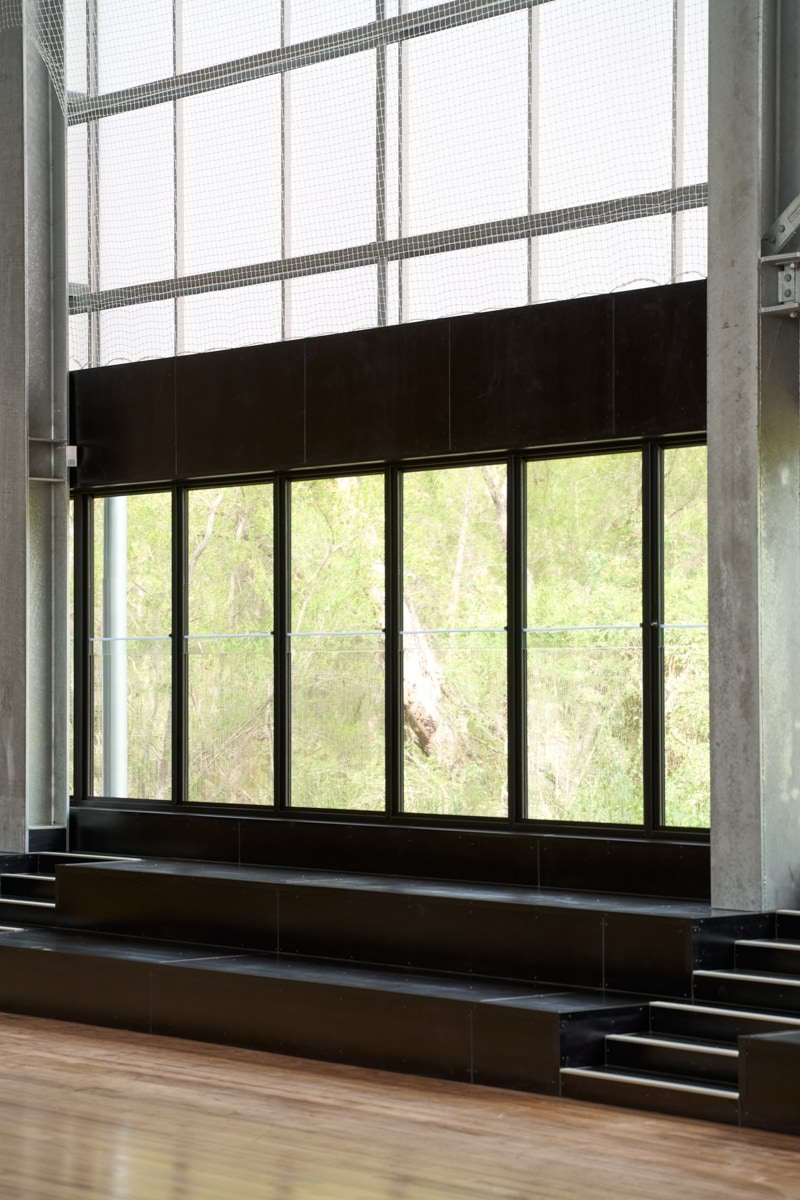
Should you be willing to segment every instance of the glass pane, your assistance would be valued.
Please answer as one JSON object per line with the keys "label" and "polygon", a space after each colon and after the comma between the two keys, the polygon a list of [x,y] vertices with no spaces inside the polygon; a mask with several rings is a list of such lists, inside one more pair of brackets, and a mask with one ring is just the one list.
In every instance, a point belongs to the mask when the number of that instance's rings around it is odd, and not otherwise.
{"label": "glass pane", "polygon": [[163,493],[115,497],[94,502],[94,793],[98,795],[158,800],[171,798],[172,749],[171,688],[172,679],[171,494]]}
{"label": "glass pane", "polygon": [[404,811],[412,813],[480,817],[506,817],[508,810],[507,758],[507,658],[505,634],[432,634],[421,632],[403,635]]}
{"label": "glass pane", "polygon": [[70,216],[68,223],[68,271],[70,283],[88,285],[89,255],[88,228],[88,147],[87,126],[83,124],[68,128],[67,134],[67,188]]}
{"label": "glass pane", "polygon": [[187,586],[190,636],[213,635],[271,634],[273,630],[273,490],[270,484],[206,490],[190,491],[188,517],[188,561]]}
{"label": "glass pane", "polygon": [[291,639],[291,682],[292,806],[344,809],[383,810],[385,803],[385,723],[384,642],[380,633],[358,638],[329,636]]}
{"label": "glass pane", "polygon": [[528,711],[528,816],[533,819],[641,824],[643,811],[642,772],[642,640],[637,630],[619,631],[571,631],[527,635]]}
{"label": "glass pane", "polygon": [[506,548],[507,531],[506,502],[507,472],[503,464],[405,473],[403,480],[403,539],[404,605],[403,628],[408,630],[505,629],[507,617]]}
{"label": "glass pane", "polygon": [[233,60],[280,46],[280,3],[266,3],[262,0],[237,0],[232,4],[220,4],[218,0],[181,0],[182,33],[180,70],[189,71]]}
{"label": "glass pane", "polygon": [[179,300],[180,353],[198,353],[278,341],[281,337],[281,286],[279,282],[188,296]]}
{"label": "glass pane", "polygon": [[618,223],[548,234],[533,239],[532,298],[539,303],[593,294],[666,284],[672,280],[672,218],[667,214]]}
{"label": "glass pane", "polygon": [[527,549],[528,626],[542,628],[601,625],[640,624],[642,576],[641,455],[631,453],[544,460],[528,464],[527,491],[528,544]]}
{"label": "glass pane", "polygon": [[403,321],[430,319],[455,314],[519,306],[527,304],[528,248],[526,241],[513,241],[411,259],[403,263]]}
{"label": "glass pane", "polygon": [[665,627],[663,632],[665,747],[665,820],[671,826],[708,826],[710,817],[710,767],[709,720],[707,533],[707,452],[704,446],[671,449],[664,452],[664,577]]}
{"label": "glass pane", "polygon": [[108,92],[166,78],[173,74],[173,0],[138,0],[134,3],[121,3],[117,0],[97,0],[99,86],[100,92]]}
{"label": "glass pane", "polygon": [[378,277],[374,265],[360,268],[342,270],[327,274],[317,274],[286,281],[288,319],[287,337],[296,338],[317,336],[366,328],[375,324],[377,319]]}
{"label": "glass pane", "polygon": [[175,303],[172,299],[104,310],[98,312],[99,327],[99,365],[109,365],[156,357],[172,357],[175,352]]}
{"label": "glass pane", "polygon": [[375,0],[338,0],[334,3],[323,4],[318,0],[290,0],[289,11],[289,42],[294,43],[321,37],[360,26],[375,20],[376,14]]}
{"label": "glass pane", "polygon": [[171,638],[94,642],[94,794],[98,796],[156,800],[170,800],[172,792],[172,710],[171,706],[172,660]]}
{"label": "glass pane", "polygon": [[292,568],[291,627],[294,632],[357,632],[382,629],[384,623],[385,555],[384,513],[384,475],[366,475],[353,477],[338,477],[296,482],[291,485],[291,548]]}
{"label": "glass pane", "polygon": [[188,744],[189,800],[195,802],[242,804],[268,804],[272,802],[274,786],[274,677],[272,636],[228,638],[190,638],[188,642]]}

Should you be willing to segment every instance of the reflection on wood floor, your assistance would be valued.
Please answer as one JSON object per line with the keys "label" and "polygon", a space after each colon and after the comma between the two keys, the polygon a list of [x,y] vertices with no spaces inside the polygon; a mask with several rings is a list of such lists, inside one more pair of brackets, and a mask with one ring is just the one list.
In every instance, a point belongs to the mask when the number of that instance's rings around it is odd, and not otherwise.
{"label": "reflection on wood floor", "polygon": [[659,1200],[663,1198],[741,1200],[800,1198],[800,1140],[521,1094],[442,1083],[209,1046],[11,1016],[0,1016],[0,1199],[5,1200],[114,1200],[131,1197],[143,1200],[439,1200],[506,1198],[517,1200]]}

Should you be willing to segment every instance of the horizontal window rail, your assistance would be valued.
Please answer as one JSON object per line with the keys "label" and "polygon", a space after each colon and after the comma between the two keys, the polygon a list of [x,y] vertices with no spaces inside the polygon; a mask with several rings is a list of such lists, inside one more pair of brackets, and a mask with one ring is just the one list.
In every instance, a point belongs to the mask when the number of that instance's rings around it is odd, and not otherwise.
{"label": "horizontal window rail", "polygon": [[255,54],[155,81],[95,96],[69,92],[67,106],[68,124],[75,125],[188,97],[400,42],[517,11],[537,7],[551,0],[448,0],[442,3],[399,16],[381,20],[300,43]]}
{"label": "horizontal window rail", "polygon": [[129,286],[93,291],[75,284],[70,284],[69,313],[75,315],[321,274],[488,245],[693,210],[708,206],[708,187],[705,182],[525,215],[350,247]]}

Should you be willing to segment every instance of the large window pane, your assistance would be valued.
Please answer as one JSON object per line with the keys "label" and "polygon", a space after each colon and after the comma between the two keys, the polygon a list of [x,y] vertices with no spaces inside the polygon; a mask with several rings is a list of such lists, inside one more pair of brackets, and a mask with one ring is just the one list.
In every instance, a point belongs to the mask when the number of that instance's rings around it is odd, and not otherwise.
{"label": "large window pane", "polygon": [[256,804],[272,803],[274,788],[273,499],[271,484],[190,492],[188,526],[188,800],[213,803]]}
{"label": "large window pane", "polygon": [[404,807],[407,812],[469,816],[506,816],[508,805],[507,771],[506,572],[506,469],[504,464],[406,473],[403,488],[403,663]]}
{"label": "large window pane", "polygon": [[527,510],[528,816],[543,819],[640,823],[643,811],[642,768],[641,620],[641,456],[634,453],[545,460],[528,465]]}
{"label": "large window pane", "polygon": [[664,452],[664,587],[665,621],[663,632],[665,747],[665,822],[672,826],[708,826],[710,801],[707,555],[706,447],[673,448]]}
{"label": "large window pane", "polygon": [[384,480],[382,474],[301,481],[291,485],[291,746],[292,802],[295,806],[381,810],[385,802],[384,729],[384,605],[385,581]]}
{"label": "large window pane", "polygon": [[94,664],[94,793],[101,796],[160,800],[171,799],[172,749],[172,687],[171,496],[165,493],[111,498],[94,502],[94,635],[92,645]]}

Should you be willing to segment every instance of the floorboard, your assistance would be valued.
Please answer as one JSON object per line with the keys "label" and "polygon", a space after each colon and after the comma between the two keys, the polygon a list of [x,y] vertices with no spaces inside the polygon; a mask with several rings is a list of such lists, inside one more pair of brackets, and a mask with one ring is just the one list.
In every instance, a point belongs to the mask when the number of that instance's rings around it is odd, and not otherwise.
{"label": "floorboard", "polygon": [[14,1016],[0,1016],[0,1197],[4,1200],[337,1200],[651,1200],[800,1200],[800,1139],[484,1088],[448,1084],[193,1043]]}

